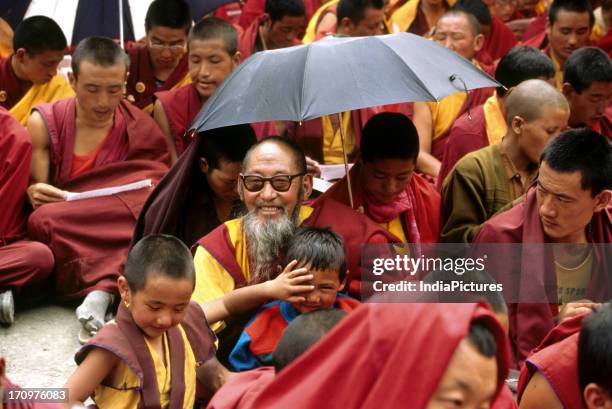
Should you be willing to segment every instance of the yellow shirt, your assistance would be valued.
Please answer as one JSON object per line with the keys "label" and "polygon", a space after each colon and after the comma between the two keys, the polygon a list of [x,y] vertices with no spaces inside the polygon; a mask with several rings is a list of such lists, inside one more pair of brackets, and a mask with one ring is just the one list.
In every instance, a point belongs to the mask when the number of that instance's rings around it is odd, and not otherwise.
{"label": "yellow shirt", "polygon": [[551,50],[550,55],[555,70],[555,74],[554,78],[556,87],[560,91],[562,91],[563,81],[563,69]]}
{"label": "yellow shirt", "polygon": [[73,90],[65,79],[60,75],[55,75],[50,82],[43,84],[33,85],[17,104],[10,109],[10,112],[16,120],[25,126],[30,115],[32,108],[37,105],[43,103],[49,103],[68,98],[75,95]]}
{"label": "yellow shirt", "polygon": [[570,302],[585,299],[586,295],[591,279],[593,264],[593,253],[591,250],[586,258],[579,266],[570,268],[563,266],[556,261],[555,264],[559,304],[564,305]]}
{"label": "yellow shirt", "polygon": [[[196,285],[192,297],[193,300],[199,303],[204,303],[219,298],[235,289],[235,283],[230,273],[205,249],[201,246],[198,246],[194,257],[194,261],[196,272]],[[250,274],[246,238],[242,229],[242,218],[231,220],[225,223],[228,230],[230,239],[235,249],[235,258],[243,273],[246,281],[248,282],[250,278]],[[301,206],[298,218],[298,226],[313,213],[313,208],[305,206]],[[217,331],[223,327],[223,322],[211,323],[212,330]]]}
{"label": "yellow shirt", "polygon": [[[140,381],[136,375],[122,359],[115,370],[119,372],[119,383],[115,385],[99,385],[95,390],[93,399],[99,409],[136,409],[140,401],[140,394],[137,388],[141,385]],[[167,408],[170,402],[171,384],[171,376],[170,364],[171,360],[166,333],[163,338],[165,361],[158,354],[145,337],[145,340],[155,366],[158,388],[160,392],[160,401],[162,408]],[[185,385],[185,392],[183,404],[183,409],[190,409],[194,407],[196,384],[196,362],[194,354],[183,328],[179,325],[185,348],[185,371],[184,375]],[[117,325],[112,322],[106,325]]]}
{"label": "yellow shirt", "polygon": [[[344,160],[342,146],[342,140],[338,123],[337,114],[321,117],[322,124],[323,144],[323,156],[325,164],[343,164]],[[344,130],[346,157],[352,153],[355,147],[355,141],[352,123],[352,117],[351,112],[345,112],[341,114],[342,120],[342,126]],[[332,119],[336,125],[337,126],[333,126]]]}
{"label": "yellow shirt", "polygon": [[427,102],[431,112],[432,119],[433,137],[432,139],[436,139],[446,132],[452,125],[457,118],[458,115],[466,100],[466,93],[462,91],[450,95],[441,99],[439,102]]}

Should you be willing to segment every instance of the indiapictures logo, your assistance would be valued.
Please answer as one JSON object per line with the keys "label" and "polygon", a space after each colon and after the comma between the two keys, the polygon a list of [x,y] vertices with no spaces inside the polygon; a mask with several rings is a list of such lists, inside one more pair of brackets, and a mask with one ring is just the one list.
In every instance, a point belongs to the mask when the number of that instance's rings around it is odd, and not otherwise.
{"label": "indiapictures logo", "polygon": [[146,88],[145,84],[142,82],[137,82],[135,85],[135,89],[138,93],[142,93],[141,94],[145,92]]}

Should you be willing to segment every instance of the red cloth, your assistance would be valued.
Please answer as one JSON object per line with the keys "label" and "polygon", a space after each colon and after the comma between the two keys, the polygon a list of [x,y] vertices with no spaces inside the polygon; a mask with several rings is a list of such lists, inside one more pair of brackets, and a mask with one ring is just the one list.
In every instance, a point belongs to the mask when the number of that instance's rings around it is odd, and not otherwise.
{"label": "red cloth", "polygon": [[[469,111],[471,116],[473,110],[480,105],[484,104],[487,99],[491,96],[494,91],[494,88],[481,88],[469,92],[469,96],[464,103],[457,115],[455,121]],[[432,140],[431,150],[431,154],[439,160],[443,162],[445,149],[452,126],[445,132]],[[483,67],[483,71],[491,75],[490,67]]]}
{"label": "red cloth", "polygon": [[0,292],[10,288],[11,289],[18,290],[28,285],[34,285],[42,283],[52,272],[54,265],[54,257],[52,251],[45,245],[36,241],[20,240],[7,245],[0,246]]}
{"label": "red cloth", "polygon": [[[361,276],[360,272],[361,258],[361,245],[366,244],[383,244],[397,241],[392,235],[360,213],[334,200],[327,200],[322,202],[317,201],[313,205],[314,211],[307,219],[303,221],[302,226],[329,227],[343,238],[345,246],[347,266],[350,275],[348,289],[349,295],[360,300],[360,290]],[[229,239],[229,235],[226,225],[223,224],[199,240],[198,244],[205,248],[233,277],[237,288],[245,285],[246,281],[243,273],[235,258],[235,250]]]}
{"label": "red cloth", "polygon": [[197,90],[192,83],[181,88],[169,91],[163,91],[154,94],[159,100],[163,108],[171,129],[177,152],[179,156],[187,147],[192,141],[186,133],[190,128],[193,120],[200,110],[202,106]]}
{"label": "red cloth", "polygon": [[[426,407],[459,343],[467,335],[471,322],[476,319],[486,320],[497,340],[498,394],[502,389],[508,369],[508,352],[505,334],[489,309],[479,304],[460,304],[454,305],[434,304],[371,303],[362,305],[348,316],[317,344],[285,369],[277,376],[264,378],[259,383],[268,382],[261,392],[243,402],[238,399],[231,401],[234,406],[216,406],[215,408],[311,408],[320,407],[322,396],[331,396],[324,401],[326,409],[378,408],[382,409],[402,407],[418,409]],[[418,379],[418,387],[406,387],[408,379]]]}
{"label": "red cloth", "polygon": [[485,40],[485,42],[481,50],[489,54],[494,61],[498,60],[509,52],[517,43],[514,34],[511,29],[506,26],[498,17],[492,15],[492,20],[490,34]]}
{"label": "red cloth", "polygon": [[275,375],[275,371],[273,367],[263,366],[252,370],[233,374],[227,382],[217,391],[208,405],[206,409],[235,409],[246,406],[252,406],[254,398],[264,389],[267,384],[274,380]]}
{"label": "red cloth", "polygon": [[[323,150],[322,123],[320,118],[318,118],[301,123],[295,122],[287,122],[287,137],[295,141],[302,149],[307,156],[321,163],[324,163]],[[391,112],[402,113],[412,120],[413,112],[413,103],[398,103],[372,107],[351,111],[355,145],[355,149],[349,156],[349,161],[354,161],[359,150],[361,133],[362,129],[370,118],[375,115],[382,112]]]}
{"label": "red cloth", "polygon": [[[441,203],[439,193],[433,188],[431,184],[416,173],[413,173],[409,184],[407,188],[412,194],[416,200],[416,205],[414,210],[414,214],[420,236],[420,243],[437,243],[439,238],[440,226]],[[349,207],[349,200],[347,182],[346,176],[329,189],[315,201],[314,206],[332,199],[331,200],[337,201]],[[360,177],[361,164],[357,163],[351,168],[350,173],[354,207],[364,206],[364,193],[362,188],[363,182]],[[408,214],[403,214],[405,224],[408,225]],[[412,237],[405,232],[409,241],[414,242]]]}
{"label": "red cloth", "polygon": [[490,145],[489,144],[486,127],[483,105],[478,105],[471,113],[472,120],[468,119],[467,113],[460,116],[454,123],[451,128],[447,139],[440,170],[437,181],[437,189],[441,190],[442,185],[446,176],[451,172],[457,162],[463,157],[469,153]]}
{"label": "red cloth", "polygon": [[[552,250],[548,247],[544,255],[538,250],[531,252],[524,247],[519,261],[515,262],[516,253],[499,251],[495,258],[490,257],[487,263],[487,269],[496,276],[498,282],[503,284],[505,294],[534,294],[534,284],[540,282],[556,294],[557,284]],[[534,187],[528,191],[525,201],[511,209],[495,216],[485,223],[474,240],[474,244],[485,243],[545,243],[550,242],[544,233],[539,216]],[[509,310],[510,338],[517,363],[521,364],[533,348],[537,346],[554,326],[554,318],[558,313],[557,300],[550,300],[551,304],[535,304],[529,303],[511,304]],[[612,276],[606,274],[612,266],[606,265],[608,258],[601,254],[599,247],[594,247],[594,263],[592,277],[586,298],[595,301],[605,301],[611,298]],[[610,243],[612,239],[612,225],[609,208],[595,214],[591,221],[589,239],[591,243]],[[542,300],[551,294],[542,294]],[[536,272],[544,276],[536,277]],[[512,266],[519,267],[517,272]]]}
{"label": "red cloth", "polygon": [[[79,298],[94,290],[116,291],[116,279],[125,260],[136,219],[151,189],[142,189],[108,196],[71,202],[48,203],[40,207],[31,214],[28,223],[28,237],[46,244],[53,252],[55,259],[55,274],[58,293],[66,298]],[[152,118],[124,100],[116,110],[113,130],[99,151],[95,168],[73,179],[68,178],[73,153],[76,115],[74,98],[50,104],[43,104],[36,108],[43,117],[51,140],[52,183],[62,189],[75,192],[120,185],[150,178],[156,183],[168,170],[169,156],[165,137]]]}
{"label": "red cloth", "polygon": [[608,55],[612,57],[612,30],[608,30],[608,32],[597,42],[596,46],[604,50]]}
{"label": "red cloth", "polygon": [[593,129],[602,135],[606,136],[610,139],[612,139],[612,107],[607,109],[604,115],[599,121]]}
{"label": "red cloth", "polygon": [[548,14],[544,13],[533,20],[527,27],[524,33],[523,38],[522,45],[531,46],[540,49],[542,49],[546,47],[548,43],[546,28],[547,22],[547,15]]}
{"label": "red cloth", "polygon": [[25,235],[25,227],[26,217],[25,206],[26,190],[29,183],[30,165],[32,150],[31,138],[26,129],[14,119],[6,109],[0,107],[0,199],[0,243],[0,247],[21,238]]}
{"label": "red cloth", "polygon": [[[265,0],[249,0],[244,4],[239,21],[239,25],[245,30],[256,20],[265,13]],[[305,0],[304,4],[306,20],[309,22],[315,11],[324,3],[320,0]]]}
{"label": "red cloth", "polygon": [[521,369],[517,393],[517,397],[519,401],[532,376],[538,371],[546,379],[565,408],[580,409],[585,409],[579,387],[579,383],[577,363],[577,356],[579,332],[585,315],[580,315],[562,322],[549,333],[538,347],[534,350]]}
{"label": "red cloth", "polygon": [[234,25],[238,25],[242,14],[242,6],[241,2],[233,2],[220,7],[215,10],[215,16],[224,20]]}
{"label": "red cloth", "polygon": [[[188,58],[186,53],[185,53],[172,73],[160,87],[157,87],[153,67],[151,63],[148,47],[140,46],[138,47],[133,47],[127,50],[130,60],[129,75],[127,81],[127,94],[132,95],[135,99],[134,105],[141,109],[146,107],[154,102],[154,93],[169,90],[182,80],[188,73]],[[144,91],[138,92],[136,84],[140,84],[144,85]]]}
{"label": "red cloth", "polygon": [[6,98],[0,98],[0,106],[7,109],[11,109],[25,94],[27,90],[22,90],[21,84],[12,67],[11,62],[11,57],[7,57],[7,58],[0,60],[0,92],[6,92]]}

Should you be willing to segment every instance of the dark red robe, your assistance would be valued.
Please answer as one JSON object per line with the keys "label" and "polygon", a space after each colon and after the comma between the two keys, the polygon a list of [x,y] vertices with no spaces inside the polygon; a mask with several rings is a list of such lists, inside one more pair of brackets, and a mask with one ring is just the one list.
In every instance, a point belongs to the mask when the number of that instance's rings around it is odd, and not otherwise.
{"label": "dark red robe", "polygon": [[[196,89],[192,83],[188,85],[171,91],[163,91],[155,94],[162,105],[170,126],[178,156],[180,156],[191,143],[195,135],[188,132],[191,128],[191,124],[203,106]],[[260,122],[251,124],[259,141],[267,136],[276,135],[277,133],[274,122]]]}
{"label": "dark red robe", "polygon": [[[113,195],[71,202],[69,201],[45,204],[34,211],[28,221],[28,237],[45,244],[52,250],[55,257],[55,274],[58,294],[66,298],[79,298],[94,290],[116,292],[116,280],[126,258],[134,226],[140,210],[151,190],[146,188]],[[76,192],[121,185],[149,178],[155,183],[167,172],[170,162],[166,139],[152,118],[128,102],[123,101],[116,110],[113,128],[98,152],[94,168],[74,178],[70,178],[73,157],[76,115],[75,99],[71,98],[51,104],[43,104],[35,108],[44,119],[50,138],[51,177],[50,182],[61,189]]]}
{"label": "dark red robe", "polygon": [[0,106],[7,109],[11,109],[15,104],[21,100],[26,93],[27,89],[23,90],[21,84],[11,65],[11,57],[9,57],[0,60]]}
{"label": "dark red robe", "polygon": [[[477,107],[485,103],[488,98],[493,94],[494,90],[493,88],[481,88],[469,92],[468,97],[459,111],[456,118],[459,118],[463,115],[469,112],[471,116],[473,110]],[[441,161],[443,161],[445,149],[452,126],[450,126],[448,130],[436,138],[432,139],[431,150],[431,155]],[[487,67],[483,67],[483,70],[489,74],[491,73]]]}
{"label": "dark red robe", "polygon": [[231,378],[214,395],[212,399],[208,404],[207,409],[237,409],[241,407],[253,405],[252,401],[263,388],[275,378],[275,371],[273,367],[267,366],[263,366],[252,370],[233,374]]}
{"label": "dark red robe", "polygon": [[[265,13],[265,0],[249,0],[244,4],[239,21],[239,25],[245,30],[256,20]],[[315,12],[323,3],[321,0],[305,0],[304,5],[306,21],[309,21]]]}
{"label": "dark red robe", "polygon": [[537,371],[548,381],[564,408],[585,409],[579,385],[577,354],[579,333],[585,315],[580,315],[564,321],[553,329],[545,338],[539,346],[532,351],[532,355],[528,357],[521,369],[518,386],[517,397],[519,401],[533,375]]}
{"label": "dark red robe", "polygon": [[593,129],[604,136],[606,136],[610,139],[612,139],[612,107],[610,107],[605,113],[603,117],[599,121]]}
{"label": "dark red robe", "polygon": [[148,106],[154,102],[154,93],[157,92],[170,90],[188,74],[188,61],[187,54],[185,53],[172,73],[160,87],[157,87],[152,64],[151,63],[149,52],[147,47],[133,47],[127,50],[130,60],[129,75],[127,81],[127,95],[133,96],[135,100],[134,105],[142,109]]}
{"label": "dark red robe", "polygon": [[[305,155],[321,163],[324,163],[322,119],[318,118],[301,123],[295,122],[287,122],[287,129],[286,136],[290,139],[294,140],[304,151]],[[350,152],[348,157],[349,161],[354,161],[359,150],[360,143],[361,131],[369,119],[376,114],[383,112],[391,112],[402,113],[412,120],[413,112],[413,103],[399,103],[367,108],[351,111],[352,119],[352,128],[354,133],[355,147],[353,152]]]}
{"label": "dark red robe", "polygon": [[43,244],[25,240],[27,215],[26,210],[26,191],[29,181],[32,146],[31,138],[26,129],[11,116],[8,111],[0,107],[0,261],[0,292],[7,288],[18,289],[27,284],[31,284],[43,281],[52,272],[54,260],[51,251]]}
{"label": "dark red robe", "polygon": [[[548,13],[543,13],[535,18],[527,27],[523,35],[523,45],[533,46],[537,48],[541,49],[546,45],[548,41],[546,33],[546,29],[548,18]],[[546,44],[541,45],[543,41],[546,41]]]}
{"label": "dark red robe", "polygon": [[608,32],[597,42],[596,46],[600,48],[605,51],[608,55],[612,57],[612,30],[608,30]]}
{"label": "dark red robe", "polygon": [[457,162],[463,157],[469,153],[485,147],[489,145],[486,128],[486,122],[484,112],[483,105],[479,105],[471,111],[471,121],[466,114],[462,115],[455,121],[450,130],[446,144],[437,181],[437,187],[440,191],[446,176],[451,172]]}
{"label": "dark red robe", "polygon": [[[243,400],[232,398],[230,406],[218,406],[214,408],[293,408],[297,409],[321,407],[323,398],[327,409],[346,409],[369,408],[389,409],[401,407],[410,408],[425,408],[436,389],[458,345],[467,334],[471,321],[481,318],[491,330],[497,343],[497,382],[496,399],[503,389],[508,367],[508,348],[505,334],[491,312],[481,304],[458,304],[452,305],[434,304],[368,303],[355,310],[341,322],[325,337],[275,377],[267,376],[258,382],[268,381],[261,391],[247,387],[246,391],[254,391],[255,395]],[[418,388],[406,387],[407,378],[418,381]]]}
{"label": "dark red robe", "polygon": [[[413,173],[410,182],[407,188],[413,193],[417,203],[415,211],[415,218],[419,231],[421,243],[437,243],[439,238],[440,228],[441,203],[439,194],[428,181],[416,173]],[[350,206],[346,176],[336,183],[315,201],[314,205],[324,202],[331,199],[339,202],[347,206]],[[349,172],[351,180],[354,207],[358,208],[363,205],[367,216],[367,206],[365,206],[363,196],[363,182],[360,177],[360,173],[361,165],[358,163],[353,166]],[[408,215],[403,213],[403,226],[409,225]],[[404,231],[407,239],[412,243],[415,241],[410,236],[408,231]]]}
{"label": "dark red robe", "polygon": [[[548,299],[551,304],[538,304],[530,303],[510,304],[509,312],[510,338],[515,356],[515,365],[523,362],[531,350],[537,346],[554,326],[554,319],[558,312],[557,300],[550,297],[557,294],[557,281],[552,249],[535,246],[532,252],[528,246],[523,246],[520,260],[515,259],[517,253],[510,251],[506,252],[499,250],[495,256],[489,258],[486,267],[503,286],[505,295],[530,294],[541,293],[541,299]],[[549,242],[543,230],[538,211],[535,188],[531,188],[527,193],[525,201],[505,212],[498,214],[485,223],[474,240],[474,244],[499,243],[527,243],[541,244]],[[594,255],[593,270],[590,284],[585,298],[602,303],[612,297],[612,276],[609,263],[609,257],[605,254],[601,254],[601,249],[595,245],[593,249]],[[609,208],[594,214],[590,224],[588,240],[592,243],[610,243],[612,239],[612,224]]]}
{"label": "dark red robe", "polygon": [[[489,36],[485,40],[485,42],[481,51],[486,53],[495,61],[507,54],[517,43],[514,34],[511,29],[506,26],[498,17],[492,16],[491,28]],[[475,58],[480,61],[478,53]]]}

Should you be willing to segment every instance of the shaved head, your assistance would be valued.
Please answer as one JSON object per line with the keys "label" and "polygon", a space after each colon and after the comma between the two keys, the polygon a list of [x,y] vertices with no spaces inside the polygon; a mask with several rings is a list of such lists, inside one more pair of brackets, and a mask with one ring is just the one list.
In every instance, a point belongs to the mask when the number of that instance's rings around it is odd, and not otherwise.
{"label": "shaved head", "polygon": [[569,111],[569,106],[567,101],[563,94],[550,84],[542,80],[536,79],[532,79],[521,83],[509,92],[506,102],[506,120],[509,125],[514,117],[519,116],[528,122],[538,119],[544,114],[544,107],[550,107],[559,108]]}

